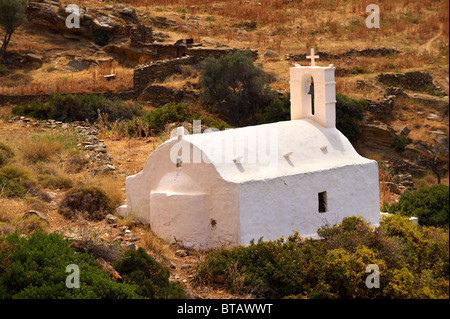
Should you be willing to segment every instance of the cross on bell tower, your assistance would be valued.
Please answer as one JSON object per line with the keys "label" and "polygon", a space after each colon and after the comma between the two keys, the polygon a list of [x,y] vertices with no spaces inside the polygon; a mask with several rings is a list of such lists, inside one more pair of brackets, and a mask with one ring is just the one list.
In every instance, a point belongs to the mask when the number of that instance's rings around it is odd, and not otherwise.
{"label": "cross on bell tower", "polygon": [[311,55],[307,56],[306,57],[306,58],[311,60],[311,66],[315,66],[315,61],[316,57],[318,60],[319,56],[318,55],[314,55],[314,48],[312,48],[311,51]]}
{"label": "cross on bell tower", "polygon": [[316,66],[314,61],[320,57],[314,54],[314,49],[311,49],[311,54],[305,57],[311,60],[311,65],[304,66],[296,65],[290,68],[291,120],[296,120],[305,119],[312,120],[326,128],[335,128],[335,106],[336,100],[334,75],[335,69],[331,63],[328,67]]}

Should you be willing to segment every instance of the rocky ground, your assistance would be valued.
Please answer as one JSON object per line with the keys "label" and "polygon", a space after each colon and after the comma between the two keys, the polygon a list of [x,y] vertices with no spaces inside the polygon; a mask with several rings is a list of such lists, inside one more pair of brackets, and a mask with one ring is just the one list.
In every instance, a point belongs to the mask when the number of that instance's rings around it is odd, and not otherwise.
{"label": "rocky ground", "polygon": [[[11,41],[8,71],[0,72],[0,94],[52,93],[59,92],[118,92],[133,89],[133,71],[136,66],[154,59],[156,54],[134,49],[132,43],[140,40],[158,44],[174,44],[186,38],[193,39],[195,46],[250,48],[258,50],[259,56],[256,63],[273,76],[272,88],[285,95],[289,89],[289,67],[297,63],[306,63],[305,55],[311,47],[317,47],[320,65],[336,64],[336,91],[355,98],[370,99],[362,124],[362,135],[355,145],[360,154],[384,163],[393,170],[395,175],[381,181],[380,188],[388,202],[394,201],[404,191],[437,183],[433,168],[438,168],[442,183],[448,184],[449,124],[448,120],[449,90],[448,65],[448,40],[444,26],[439,26],[426,37],[424,30],[416,36],[409,35],[431,24],[434,12],[441,12],[436,1],[427,8],[412,8],[408,4],[385,15],[387,23],[393,23],[379,31],[384,34],[376,37],[362,29],[358,30],[360,17],[355,9],[342,4],[342,8],[333,9],[307,8],[299,13],[291,0],[270,8],[271,16],[265,14],[251,15],[262,5],[250,0],[240,4],[242,17],[236,12],[226,10],[232,1],[208,4],[204,6],[135,6],[99,1],[85,1],[81,32],[69,32],[61,27],[66,15],[58,4],[65,1],[34,1],[30,11],[31,21],[18,30]],[[125,249],[143,247],[171,270],[171,278],[181,282],[193,298],[244,298],[250,296],[234,296],[213,285],[198,288],[192,285],[191,280],[197,263],[205,253],[167,244],[155,237],[147,226],[138,224],[130,219],[118,219],[110,216],[105,220],[94,222],[81,219],[69,221],[56,212],[65,190],[46,190],[51,199],[42,212],[22,203],[8,203],[13,213],[20,217],[28,212],[46,219],[48,231],[61,232],[74,241],[90,238],[111,243],[116,242]],[[27,136],[36,131],[58,131],[73,130],[84,138],[77,147],[87,159],[82,178],[94,179],[114,175],[119,181],[123,197],[125,177],[139,172],[150,154],[162,141],[161,137],[132,139],[120,137],[100,126],[82,122],[69,124],[51,120],[39,121],[22,117],[10,117],[10,108],[2,106],[0,111],[5,120],[0,120],[0,141],[13,136]],[[158,84],[168,87],[195,89],[198,76],[177,76]],[[92,41],[92,30],[106,30],[113,35],[109,45],[101,46]],[[396,152],[393,145],[398,136],[412,139],[403,152]],[[337,31],[332,28],[336,16],[346,23],[338,24]],[[98,261],[114,275],[107,262]],[[280,23],[272,19],[280,13]],[[104,77],[115,73],[113,81]],[[421,16],[418,23],[410,17]],[[151,35],[145,27],[152,27]]]}

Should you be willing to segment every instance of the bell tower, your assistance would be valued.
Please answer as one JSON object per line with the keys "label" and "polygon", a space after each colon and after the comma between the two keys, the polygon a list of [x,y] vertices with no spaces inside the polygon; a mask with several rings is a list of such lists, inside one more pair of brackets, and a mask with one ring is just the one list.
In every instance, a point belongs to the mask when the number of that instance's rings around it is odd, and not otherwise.
{"label": "bell tower", "polygon": [[315,59],[320,57],[314,54],[314,49],[311,49],[311,55],[306,57],[311,60],[311,66],[302,66],[298,65],[290,68],[290,84],[291,106],[291,120],[306,119],[310,119],[315,121],[325,127],[335,128],[335,108],[336,100],[334,75],[335,71],[335,67],[331,64],[327,67],[315,66]]}

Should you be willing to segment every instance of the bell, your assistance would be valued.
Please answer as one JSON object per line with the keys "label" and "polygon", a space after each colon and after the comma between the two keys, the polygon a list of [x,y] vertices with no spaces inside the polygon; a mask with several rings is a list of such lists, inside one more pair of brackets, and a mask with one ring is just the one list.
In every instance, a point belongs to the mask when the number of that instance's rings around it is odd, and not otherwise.
{"label": "bell", "polygon": [[311,83],[309,90],[307,94],[314,95],[314,83]]}
{"label": "bell", "polygon": [[314,103],[314,83],[312,82],[309,89],[308,94],[311,95],[311,114],[313,115],[315,114]]}

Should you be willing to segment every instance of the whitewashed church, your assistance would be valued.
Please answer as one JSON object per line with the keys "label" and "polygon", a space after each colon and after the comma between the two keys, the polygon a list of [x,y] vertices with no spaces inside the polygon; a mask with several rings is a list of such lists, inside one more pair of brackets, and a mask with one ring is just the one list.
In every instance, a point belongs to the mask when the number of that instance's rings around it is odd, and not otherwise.
{"label": "whitewashed church", "polygon": [[181,127],[177,129],[178,134],[158,147],[147,160],[141,173],[126,178],[127,204],[120,208],[121,214],[132,213],[144,222],[150,223],[152,230],[165,240],[179,242],[187,247],[206,248],[221,246],[248,245],[252,239],[272,240],[291,235],[295,231],[306,237],[317,237],[317,229],[326,224],[331,225],[341,222],[346,216],[361,216],[371,224],[378,224],[380,219],[378,172],[377,162],[360,156],[348,140],[335,126],[335,86],[333,65],[326,67],[315,66],[314,59],[318,57],[311,51],[311,66],[297,66],[290,68],[291,120],[274,123],[213,132],[188,135]]}

